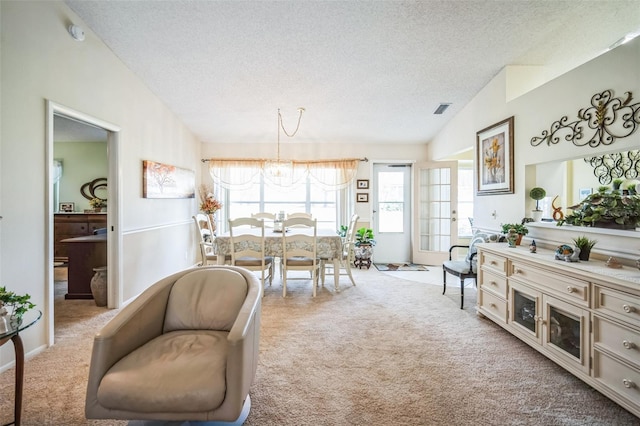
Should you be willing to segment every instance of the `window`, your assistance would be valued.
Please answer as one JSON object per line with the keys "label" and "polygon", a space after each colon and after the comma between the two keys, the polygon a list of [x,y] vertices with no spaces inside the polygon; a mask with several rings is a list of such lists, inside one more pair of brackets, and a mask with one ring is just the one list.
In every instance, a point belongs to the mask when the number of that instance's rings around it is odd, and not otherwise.
{"label": "window", "polygon": [[232,218],[249,216],[253,213],[264,211],[264,212],[277,213],[281,211],[288,212],[309,212],[318,220],[318,228],[337,229],[339,219],[338,198],[341,190],[327,190],[314,184],[307,178],[304,183],[290,187],[283,188],[271,184],[265,180],[262,174],[257,174],[254,178],[251,185],[244,189],[236,189],[224,190],[228,217]]}

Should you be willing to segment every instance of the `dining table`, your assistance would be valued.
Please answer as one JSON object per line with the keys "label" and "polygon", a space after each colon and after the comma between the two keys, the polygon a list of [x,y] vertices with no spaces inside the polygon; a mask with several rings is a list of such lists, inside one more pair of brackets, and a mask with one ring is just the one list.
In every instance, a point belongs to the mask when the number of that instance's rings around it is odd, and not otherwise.
{"label": "dining table", "polygon": [[[342,253],[342,240],[335,230],[331,229],[318,228],[316,233],[317,245],[317,256],[322,259],[327,259],[333,262],[335,271],[339,270]],[[282,258],[283,253],[282,246],[283,233],[266,228],[265,231],[265,256],[271,256],[275,258]],[[226,257],[231,255],[231,239],[228,231],[217,235],[214,241],[214,249],[217,255],[217,260],[218,264],[224,264]],[[311,235],[314,231],[304,228],[294,228],[285,231],[287,234],[292,232],[303,233]],[[339,292],[339,278],[338,274],[334,274],[334,287],[336,292]],[[252,228],[249,232],[259,235],[261,230],[258,228]]]}

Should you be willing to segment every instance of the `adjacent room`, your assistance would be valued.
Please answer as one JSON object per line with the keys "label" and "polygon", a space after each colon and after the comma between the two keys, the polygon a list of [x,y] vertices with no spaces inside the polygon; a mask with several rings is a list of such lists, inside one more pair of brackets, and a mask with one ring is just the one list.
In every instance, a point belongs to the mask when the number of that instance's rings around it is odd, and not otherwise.
{"label": "adjacent room", "polygon": [[640,419],[640,36],[639,0],[293,1],[98,0],[24,1],[2,0],[0,10],[0,424],[31,425],[465,425],[488,424],[637,425]]}

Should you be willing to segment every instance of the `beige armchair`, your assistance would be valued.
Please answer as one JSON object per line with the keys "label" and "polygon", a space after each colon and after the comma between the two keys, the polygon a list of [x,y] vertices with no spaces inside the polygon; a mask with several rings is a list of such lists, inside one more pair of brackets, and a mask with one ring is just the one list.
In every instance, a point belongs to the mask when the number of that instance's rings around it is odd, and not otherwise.
{"label": "beige armchair", "polygon": [[167,277],[152,285],[114,317],[94,338],[86,398],[85,411],[87,419],[112,419],[180,421],[244,421],[250,410],[249,390],[254,380],[258,361],[261,308],[261,288],[258,279],[248,270],[232,266],[207,266],[186,270]]}

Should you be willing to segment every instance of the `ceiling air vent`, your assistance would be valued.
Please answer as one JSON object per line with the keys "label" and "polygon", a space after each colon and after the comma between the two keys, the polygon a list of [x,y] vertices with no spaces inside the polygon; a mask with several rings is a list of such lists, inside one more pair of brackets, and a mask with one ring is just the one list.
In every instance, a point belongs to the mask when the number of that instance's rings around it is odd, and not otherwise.
{"label": "ceiling air vent", "polygon": [[441,103],[436,109],[433,114],[435,115],[439,115],[444,113],[447,108],[452,104],[450,103]]}

